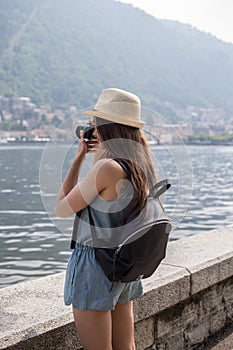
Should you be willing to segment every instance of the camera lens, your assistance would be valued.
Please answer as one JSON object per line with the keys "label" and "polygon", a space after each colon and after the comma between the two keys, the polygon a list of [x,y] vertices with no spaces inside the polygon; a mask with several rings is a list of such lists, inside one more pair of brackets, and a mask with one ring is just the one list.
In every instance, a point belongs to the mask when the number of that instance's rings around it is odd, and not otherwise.
{"label": "camera lens", "polygon": [[97,138],[93,136],[94,128],[93,126],[85,125],[78,125],[76,128],[75,132],[77,137],[80,138],[80,131],[83,130],[84,134],[83,133],[83,138],[88,140],[95,139]]}
{"label": "camera lens", "polygon": [[80,138],[80,131],[83,130],[84,130],[84,126],[78,125],[76,128],[75,133],[78,138]]}

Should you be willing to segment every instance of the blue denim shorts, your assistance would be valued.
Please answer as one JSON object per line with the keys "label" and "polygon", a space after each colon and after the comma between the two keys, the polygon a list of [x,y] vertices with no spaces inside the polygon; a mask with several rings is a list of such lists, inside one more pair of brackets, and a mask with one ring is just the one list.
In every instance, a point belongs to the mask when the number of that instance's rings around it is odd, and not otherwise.
{"label": "blue denim shorts", "polygon": [[76,244],[76,247],[73,251],[68,263],[64,289],[64,301],[66,306],[72,304],[76,309],[83,310],[113,310],[118,303],[125,303],[131,300],[138,298],[143,295],[142,281],[138,281],[127,283],[115,282],[112,286],[112,282],[107,278],[95,257],[94,247]]}

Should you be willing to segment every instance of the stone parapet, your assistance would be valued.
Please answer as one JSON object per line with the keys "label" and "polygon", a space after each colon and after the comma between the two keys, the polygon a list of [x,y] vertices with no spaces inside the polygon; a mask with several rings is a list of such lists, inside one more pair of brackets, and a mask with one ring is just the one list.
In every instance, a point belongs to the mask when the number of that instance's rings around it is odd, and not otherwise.
{"label": "stone parapet", "polygon": [[[198,349],[212,335],[218,332],[233,320],[233,225],[216,230],[202,233],[175,241],[169,242],[166,258],[155,273],[149,278],[143,281],[145,293],[143,297],[134,301],[136,350],[152,349],[167,350]],[[71,308],[63,305],[63,295],[64,273],[57,274],[22,283],[9,287],[0,290],[1,323],[0,349],[23,350],[43,349],[56,350],[82,349],[74,326]]]}

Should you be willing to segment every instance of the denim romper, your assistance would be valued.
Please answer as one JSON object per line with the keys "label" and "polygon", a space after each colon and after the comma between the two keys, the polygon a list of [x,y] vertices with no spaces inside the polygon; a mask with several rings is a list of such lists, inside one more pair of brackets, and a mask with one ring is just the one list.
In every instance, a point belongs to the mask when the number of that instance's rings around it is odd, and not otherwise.
{"label": "denim romper", "polygon": [[[69,260],[66,272],[66,276],[64,290],[64,299],[65,305],[73,305],[76,309],[83,310],[113,310],[118,303],[125,303],[134,299],[138,298],[143,295],[143,290],[141,281],[125,283],[117,282],[112,283],[106,276],[98,262],[95,258],[95,254],[92,240],[87,207],[81,213],[76,234],[76,241],[75,248],[72,253]],[[107,247],[115,246],[120,238],[121,228],[120,224],[126,212],[132,193],[132,186],[129,185],[124,193],[116,199],[111,201],[105,201],[97,196],[91,204],[90,208],[95,225],[98,238],[99,238],[100,246]]]}

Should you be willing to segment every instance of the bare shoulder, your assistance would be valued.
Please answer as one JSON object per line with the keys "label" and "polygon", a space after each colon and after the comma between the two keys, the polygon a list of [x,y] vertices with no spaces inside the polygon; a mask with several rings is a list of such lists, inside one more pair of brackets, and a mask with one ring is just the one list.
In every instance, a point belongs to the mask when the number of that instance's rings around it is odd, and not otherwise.
{"label": "bare shoulder", "polygon": [[98,175],[101,176],[121,179],[125,177],[126,177],[126,173],[118,163],[112,159],[100,159],[102,160],[98,160],[94,166],[96,169],[97,170],[98,168]]}

